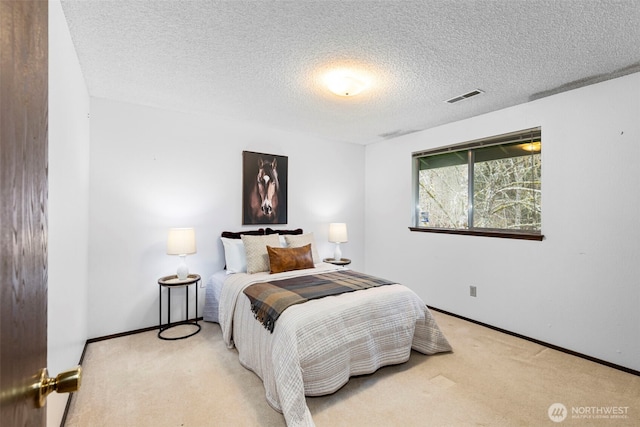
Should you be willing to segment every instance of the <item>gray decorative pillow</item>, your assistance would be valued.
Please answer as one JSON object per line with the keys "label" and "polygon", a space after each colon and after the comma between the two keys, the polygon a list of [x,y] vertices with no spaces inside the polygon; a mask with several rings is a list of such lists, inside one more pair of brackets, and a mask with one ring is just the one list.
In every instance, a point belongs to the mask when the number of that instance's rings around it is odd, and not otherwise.
{"label": "gray decorative pillow", "polygon": [[274,234],[270,235],[257,236],[245,235],[240,235],[245,248],[247,267],[247,273],[250,274],[266,271],[270,271],[269,256],[268,258],[267,246],[280,247],[280,240],[278,234]]}
{"label": "gray decorative pillow", "polygon": [[289,247],[301,247],[311,243],[311,248],[313,259],[314,264],[317,264],[321,262],[317,249],[314,238],[313,233],[306,233],[308,234],[296,235],[284,235],[285,239]]}

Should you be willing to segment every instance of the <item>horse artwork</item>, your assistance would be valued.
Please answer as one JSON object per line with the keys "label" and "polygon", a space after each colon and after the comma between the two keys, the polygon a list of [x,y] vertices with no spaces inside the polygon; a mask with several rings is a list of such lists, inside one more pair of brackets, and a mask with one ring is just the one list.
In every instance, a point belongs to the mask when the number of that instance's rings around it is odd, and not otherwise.
{"label": "horse artwork", "polygon": [[287,224],[287,184],[288,158],[283,156],[243,151],[243,225],[264,224]]}

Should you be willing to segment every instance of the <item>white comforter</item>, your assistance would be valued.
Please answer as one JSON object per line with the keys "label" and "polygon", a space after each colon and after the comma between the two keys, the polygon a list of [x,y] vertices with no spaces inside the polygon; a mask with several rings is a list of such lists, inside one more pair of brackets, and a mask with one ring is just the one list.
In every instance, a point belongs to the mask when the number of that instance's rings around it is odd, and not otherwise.
{"label": "white comforter", "polygon": [[282,278],[333,271],[337,267],[327,264],[317,264],[316,268],[276,274],[260,273],[250,275],[241,273],[230,275],[225,281],[220,298],[220,322],[225,342],[229,348],[237,347],[241,364],[256,373],[263,381],[268,404],[283,413],[288,426],[314,426],[304,395],[315,396],[329,394],[337,390],[348,381],[350,376],[372,373],[382,366],[401,363],[408,360],[412,348],[426,354],[449,351],[451,347],[423,302],[414,292],[402,285],[394,284],[313,300],[287,308],[278,319],[272,335],[254,318],[249,301],[242,291],[249,284]]}

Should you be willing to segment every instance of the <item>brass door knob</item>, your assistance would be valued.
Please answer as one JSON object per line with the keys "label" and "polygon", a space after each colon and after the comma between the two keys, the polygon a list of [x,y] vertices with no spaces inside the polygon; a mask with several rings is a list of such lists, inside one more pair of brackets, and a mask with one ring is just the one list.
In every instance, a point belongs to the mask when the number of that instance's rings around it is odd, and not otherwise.
{"label": "brass door knob", "polygon": [[58,393],[68,393],[77,391],[80,388],[82,375],[82,370],[81,366],[77,366],[76,368],[62,372],[54,378],[49,377],[47,369],[43,368],[40,372],[39,379],[33,386],[35,391],[36,407],[42,407],[45,405],[47,396],[54,391]]}

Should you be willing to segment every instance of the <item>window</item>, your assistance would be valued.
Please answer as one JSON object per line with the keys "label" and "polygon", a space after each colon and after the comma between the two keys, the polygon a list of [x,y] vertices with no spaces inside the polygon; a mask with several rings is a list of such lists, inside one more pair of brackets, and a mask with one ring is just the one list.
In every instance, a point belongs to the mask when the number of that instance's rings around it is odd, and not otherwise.
{"label": "window", "polygon": [[541,240],[541,128],[536,128],[470,142],[461,145],[414,153],[416,210],[414,231],[430,231],[523,238]]}

